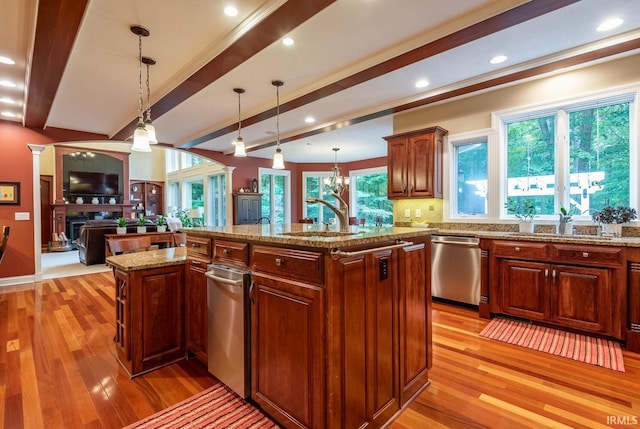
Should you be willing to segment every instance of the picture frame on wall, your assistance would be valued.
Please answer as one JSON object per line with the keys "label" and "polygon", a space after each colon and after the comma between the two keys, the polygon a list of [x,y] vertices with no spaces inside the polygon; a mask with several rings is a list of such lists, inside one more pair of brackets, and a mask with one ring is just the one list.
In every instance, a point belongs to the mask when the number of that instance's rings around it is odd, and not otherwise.
{"label": "picture frame on wall", "polygon": [[0,204],[5,205],[20,205],[20,182],[8,182],[0,181]]}

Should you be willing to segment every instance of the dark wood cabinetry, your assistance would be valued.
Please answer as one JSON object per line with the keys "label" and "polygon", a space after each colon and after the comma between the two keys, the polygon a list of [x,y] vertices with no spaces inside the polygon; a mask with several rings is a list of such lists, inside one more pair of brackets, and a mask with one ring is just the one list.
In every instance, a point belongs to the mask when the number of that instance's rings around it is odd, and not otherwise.
{"label": "dark wood cabinetry", "polygon": [[262,194],[254,193],[233,193],[234,209],[234,225],[251,224],[255,224],[262,215]]}
{"label": "dark wood cabinetry", "polygon": [[164,214],[164,182],[152,181],[130,180],[130,201],[132,205],[132,209],[137,215],[152,216],[160,214]]}
{"label": "dark wood cabinetry", "polygon": [[132,377],[138,375],[183,358],[185,353],[184,340],[184,322],[183,265],[137,270],[126,273],[117,269],[115,270],[116,284],[116,336],[117,352],[119,360]]}
{"label": "dark wood cabinetry", "polygon": [[442,198],[442,160],[444,137],[449,132],[439,127],[434,127],[385,137],[388,144],[387,160],[388,164],[388,198],[392,199],[405,198]]}
{"label": "dark wood cabinetry", "polygon": [[187,266],[185,288],[185,320],[186,348],[191,353],[200,361],[206,365],[208,353],[208,319],[207,296],[207,278],[205,274],[209,260],[197,258],[190,256],[188,260]]}
{"label": "dark wood cabinetry", "polygon": [[491,311],[554,324],[560,326],[625,339],[624,325],[626,307],[624,300],[626,285],[624,268],[625,260],[624,250],[616,247],[532,242],[498,241],[493,242],[493,262],[496,281],[491,294]]}

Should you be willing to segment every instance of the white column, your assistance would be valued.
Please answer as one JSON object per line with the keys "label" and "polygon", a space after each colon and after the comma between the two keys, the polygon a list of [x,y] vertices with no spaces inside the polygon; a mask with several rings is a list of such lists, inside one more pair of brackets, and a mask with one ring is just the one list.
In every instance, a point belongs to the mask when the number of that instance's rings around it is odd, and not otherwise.
{"label": "white column", "polygon": [[227,166],[225,168],[224,166],[226,187],[225,191],[226,199],[226,226],[230,226],[233,225],[233,191],[232,174],[235,167]]}
{"label": "white column", "polygon": [[30,144],[28,146],[32,152],[33,178],[33,216],[32,220],[34,227],[34,254],[35,270],[34,281],[42,281],[41,252],[41,245],[40,241],[42,225],[41,224],[41,211],[40,188],[40,155],[42,151],[46,149],[47,146]]}

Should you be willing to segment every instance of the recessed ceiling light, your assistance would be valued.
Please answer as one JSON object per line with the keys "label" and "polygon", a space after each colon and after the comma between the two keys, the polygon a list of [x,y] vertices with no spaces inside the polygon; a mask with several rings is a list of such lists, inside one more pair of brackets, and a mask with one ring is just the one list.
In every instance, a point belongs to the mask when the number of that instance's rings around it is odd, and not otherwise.
{"label": "recessed ceiling light", "polygon": [[499,64],[506,61],[508,57],[504,55],[498,55],[491,58],[489,62],[492,64]]}
{"label": "recessed ceiling light", "polygon": [[0,86],[2,86],[12,88],[16,87],[16,84],[13,83],[5,80],[1,80],[0,82]]}
{"label": "recessed ceiling light", "polygon": [[227,16],[231,16],[233,17],[238,15],[238,11],[235,7],[231,6],[228,6],[224,8],[224,12]]}
{"label": "recessed ceiling light", "polygon": [[3,111],[1,114],[6,117],[14,118],[18,116],[14,114],[14,113],[6,111]]}
{"label": "recessed ceiling light", "polygon": [[13,100],[9,98],[5,97],[1,98],[0,97],[0,102],[2,102],[6,104],[15,104],[17,103]]}
{"label": "recessed ceiling light", "polygon": [[418,80],[415,84],[415,87],[418,88],[423,88],[428,86],[430,82],[424,79],[420,79],[422,80]]}
{"label": "recessed ceiling light", "polygon": [[0,63],[11,65],[14,65],[15,63],[15,61],[10,58],[2,56],[0,56]]}
{"label": "recessed ceiling light", "polygon": [[308,123],[313,123],[315,122],[315,118],[311,116],[307,116],[305,119],[305,122]]}
{"label": "recessed ceiling light", "polygon": [[290,38],[291,37],[287,37],[283,39],[282,43],[287,46],[290,46],[294,44],[294,39]]}
{"label": "recessed ceiling light", "polygon": [[611,18],[606,20],[598,26],[596,30],[600,32],[608,31],[618,27],[619,26],[624,22],[622,19],[618,18]]}

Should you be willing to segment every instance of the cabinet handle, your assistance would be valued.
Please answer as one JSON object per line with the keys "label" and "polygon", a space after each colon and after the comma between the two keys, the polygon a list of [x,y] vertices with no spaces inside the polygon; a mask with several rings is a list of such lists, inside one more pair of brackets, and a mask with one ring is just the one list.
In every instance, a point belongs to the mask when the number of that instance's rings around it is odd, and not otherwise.
{"label": "cabinet handle", "polygon": [[545,270],[545,278],[548,278],[548,271],[550,270],[546,269]]}
{"label": "cabinet handle", "polygon": [[201,266],[202,264],[203,263],[199,261],[191,260],[191,264],[195,266]]}
{"label": "cabinet handle", "polygon": [[589,257],[589,253],[587,252],[583,252],[582,255],[584,258],[588,258]]}
{"label": "cabinet handle", "polygon": [[520,247],[515,247],[515,252],[520,252]]}
{"label": "cabinet handle", "polygon": [[254,282],[252,279],[250,284],[249,291],[249,295],[250,303],[253,304],[254,302],[253,292],[254,288]]}
{"label": "cabinet handle", "polygon": [[402,187],[402,191],[403,193],[406,192],[407,188],[406,189],[406,185],[403,181]]}
{"label": "cabinet handle", "polygon": [[284,262],[281,258],[277,258],[276,257],[275,262],[277,266],[282,266]]}
{"label": "cabinet handle", "polygon": [[228,256],[229,254],[229,250],[227,249],[223,249],[222,252],[223,256]]}
{"label": "cabinet handle", "polygon": [[555,283],[556,277],[556,271],[554,268],[552,271],[552,279],[553,283]]}

